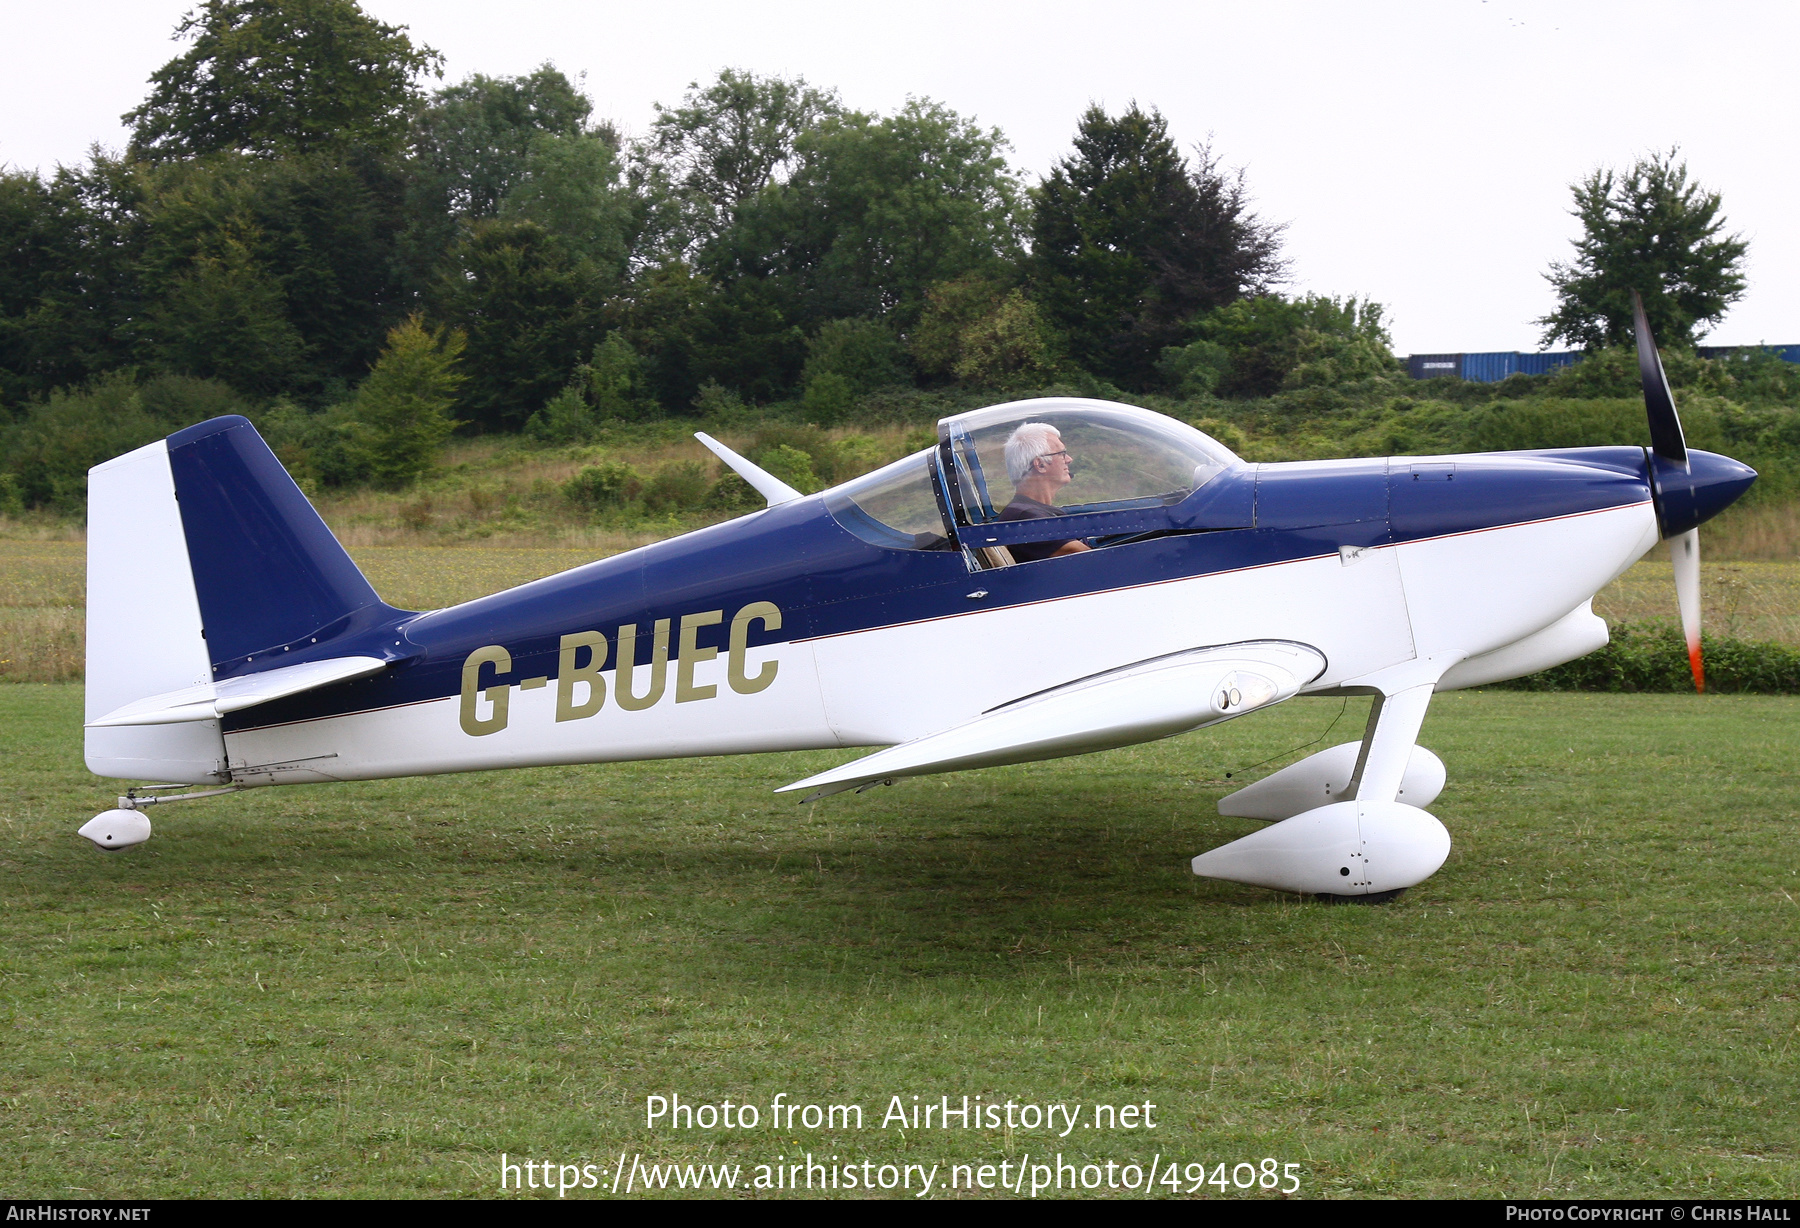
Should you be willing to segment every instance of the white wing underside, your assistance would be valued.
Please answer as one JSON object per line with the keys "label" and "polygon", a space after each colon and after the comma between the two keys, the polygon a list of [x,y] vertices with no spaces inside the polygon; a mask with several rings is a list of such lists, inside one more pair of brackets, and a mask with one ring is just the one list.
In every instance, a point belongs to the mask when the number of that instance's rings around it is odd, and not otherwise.
{"label": "white wing underside", "polygon": [[387,662],[375,657],[353,656],[305,663],[167,692],[128,703],[86,724],[90,728],[173,724],[216,719],[225,714],[329,685],[378,673],[387,667]]}
{"label": "white wing underside", "polygon": [[1226,720],[1289,698],[1324,671],[1327,659],[1310,646],[1284,641],[1254,641],[1179,652],[1074,681],[1003,705],[960,725],[907,742],[781,788],[777,792],[816,789],[808,800],[895,778],[1057,758],[1160,739]]}

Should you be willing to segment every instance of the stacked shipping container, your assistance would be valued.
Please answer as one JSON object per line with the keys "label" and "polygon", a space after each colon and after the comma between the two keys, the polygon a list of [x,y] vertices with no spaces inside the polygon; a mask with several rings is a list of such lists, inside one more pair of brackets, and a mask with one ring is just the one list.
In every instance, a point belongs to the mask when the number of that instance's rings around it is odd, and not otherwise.
{"label": "stacked shipping container", "polygon": [[[1513,351],[1451,354],[1414,354],[1405,359],[1409,374],[1416,379],[1447,377],[1483,382],[1496,382],[1516,373],[1536,375],[1578,362],[1584,355],[1579,351],[1540,353],[1528,353]],[[1789,362],[1800,363],[1800,344],[1763,347]],[[1697,347],[1697,353],[1704,358],[1721,358],[1737,352],[1744,347]]]}

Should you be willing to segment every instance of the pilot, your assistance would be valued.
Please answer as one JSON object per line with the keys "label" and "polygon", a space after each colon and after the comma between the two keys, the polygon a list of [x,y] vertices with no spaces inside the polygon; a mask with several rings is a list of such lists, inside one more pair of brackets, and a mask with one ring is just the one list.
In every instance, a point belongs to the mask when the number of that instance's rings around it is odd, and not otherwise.
{"label": "pilot", "polygon": [[[1046,423],[1028,422],[1014,429],[1005,446],[1004,455],[1008,475],[1014,486],[1014,499],[998,514],[1001,521],[1054,517],[1065,514],[1053,505],[1054,496],[1072,479],[1072,456],[1064,447],[1058,429]],[[1091,548],[1081,540],[1051,541],[1014,544],[1008,548],[1016,563],[1083,552]]]}

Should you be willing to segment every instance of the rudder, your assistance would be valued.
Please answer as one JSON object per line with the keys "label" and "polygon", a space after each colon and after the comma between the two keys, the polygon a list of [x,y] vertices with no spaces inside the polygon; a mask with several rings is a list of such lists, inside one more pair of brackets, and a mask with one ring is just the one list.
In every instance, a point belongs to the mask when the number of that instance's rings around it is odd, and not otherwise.
{"label": "rudder", "polygon": [[[384,604],[246,417],[231,415],[199,424],[90,470],[87,721],[150,696],[350,651],[369,652],[368,635],[402,613]],[[227,777],[220,723],[211,721],[86,730],[88,767],[100,775],[194,783],[216,782]]]}

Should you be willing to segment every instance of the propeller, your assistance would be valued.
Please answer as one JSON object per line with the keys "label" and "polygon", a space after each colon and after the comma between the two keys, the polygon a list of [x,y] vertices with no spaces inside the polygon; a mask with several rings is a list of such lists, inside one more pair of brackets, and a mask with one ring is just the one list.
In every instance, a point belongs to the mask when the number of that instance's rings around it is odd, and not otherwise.
{"label": "propeller", "polygon": [[[1691,471],[1688,451],[1676,407],[1638,292],[1632,292],[1636,349],[1654,456],[1685,474]],[[1704,692],[1704,670],[1701,646],[1701,601],[1698,530],[1696,526],[1671,538],[1671,552],[1677,601],[1696,692]]]}

